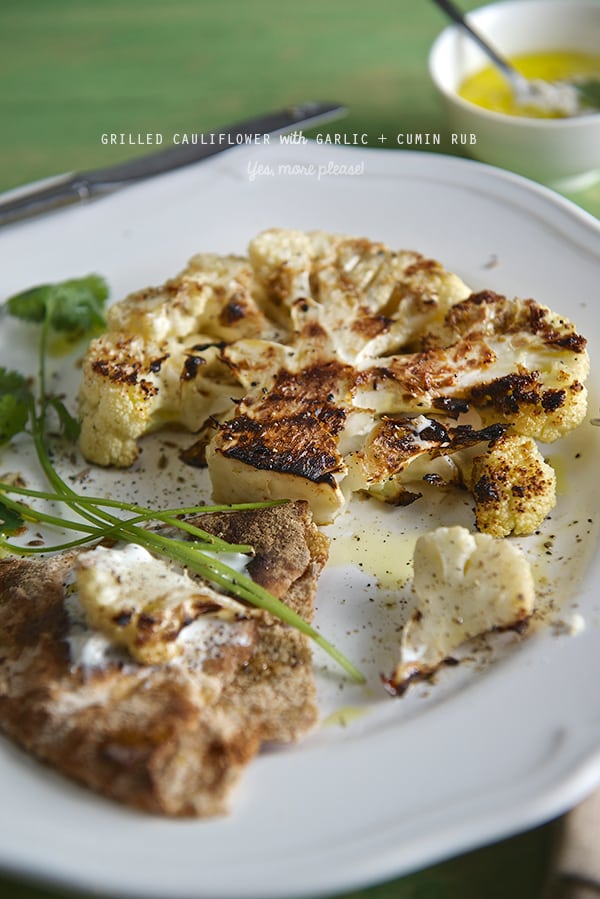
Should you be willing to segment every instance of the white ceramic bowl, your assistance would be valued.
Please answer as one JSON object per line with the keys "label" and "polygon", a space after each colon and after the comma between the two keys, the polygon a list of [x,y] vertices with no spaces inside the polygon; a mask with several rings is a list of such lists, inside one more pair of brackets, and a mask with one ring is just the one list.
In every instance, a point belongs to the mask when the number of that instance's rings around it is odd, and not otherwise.
{"label": "white ceramic bowl", "polygon": [[[490,62],[477,44],[457,26],[451,25],[442,32],[431,49],[429,63],[431,77],[445,104],[449,126],[470,155],[496,166],[511,170],[560,189],[575,189],[584,187],[600,178],[600,112],[562,119],[523,118],[489,111],[458,97],[457,90],[463,79]],[[468,21],[505,56],[539,51],[566,50],[600,53],[600,3],[595,0],[507,0],[485,6],[467,14]]]}

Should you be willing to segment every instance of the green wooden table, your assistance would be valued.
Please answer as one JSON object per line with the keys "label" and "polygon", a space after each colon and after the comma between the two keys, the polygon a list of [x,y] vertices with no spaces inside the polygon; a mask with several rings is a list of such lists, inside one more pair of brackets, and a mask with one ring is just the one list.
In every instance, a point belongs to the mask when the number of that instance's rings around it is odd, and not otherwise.
{"label": "green wooden table", "polygon": [[[191,132],[218,128],[238,119],[309,99],[335,99],[350,109],[342,127],[346,133],[366,132],[375,147],[378,134],[439,132],[442,125],[441,109],[427,73],[427,50],[445,23],[440,12],[425,0],[308,0],[295,4],[266,0],[98,0],[0,0],[0,191],[56,173],[110,164],[140,154],[139,146],[105,146],[102,133]],[[554,822],[401,879],[348,894],[343,899],[527,899],[539,898],[559,822]],[[46,899],[60,895],[56,891],[0,876],[1,899]],[[596,216],[600,215],[600,185],[568,197]],[[430,150],[452,152],[452,147],[441,145]],[[464,10],[480,3],[462,0]]]}

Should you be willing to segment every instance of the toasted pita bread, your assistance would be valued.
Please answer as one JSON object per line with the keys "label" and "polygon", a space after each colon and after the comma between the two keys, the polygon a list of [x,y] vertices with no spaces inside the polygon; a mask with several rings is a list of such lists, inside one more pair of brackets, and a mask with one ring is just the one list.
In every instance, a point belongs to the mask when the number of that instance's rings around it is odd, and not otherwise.
{"label": "toasted pita bread", "polygon": [[[102,665],[76,663],[73,657],[73,624],[68,585],[77,564],[77,551],[38,561],[9,558],[0,560],[0,729],[21,747],[67,776],[114,800],[144,811],[173,816],[212,816],[228,812],[231,793],[243,770],[265,742],[293,742],[315,726],[317,712],[310,646],[304,636],[257,609],[250,609],[231,625],[232,639],[207,659],[184,658],[176,664],[142,665],[118,652],[104,658]],[[231,541],[252,543],[256,554],[249,571],[252,577],[308,619],[312,617],[314,596],[319,575],[327,557],[327,541],[315,528],[306,503],[297,502],[268,509],[201,516],[202,527]]]}

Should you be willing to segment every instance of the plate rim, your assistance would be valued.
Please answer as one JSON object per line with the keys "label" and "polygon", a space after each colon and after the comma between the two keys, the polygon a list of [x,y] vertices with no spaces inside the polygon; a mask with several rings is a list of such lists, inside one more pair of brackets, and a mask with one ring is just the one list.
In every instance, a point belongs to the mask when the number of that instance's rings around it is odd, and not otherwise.
{"label": "plate rim", "polygon": [[[475,181],[487,183],[492,187],[503,186],[519,196],[536,197],[543,208],[557,210],[559,214],[579,223],[585,253],[594,253],[585,245],[600,233],[600,222],[592,215],[550,189],[521,177],[475,161],[434,153],[381,150],[369,147],[366,154],[386,172],[398,166],[418,170],[424,164],[439,172],[457,173],[458,181],[473,177]],[[377,880],[400,876],[415,868],[405,864],[398,873],[397,855],[391,848],[374,862],[356,864],[341,883],[339,874],[327,875],[322,871],[307,877],[301,890],[277,880],[265,893],[264,885],[241,893],[228,887],[220,890],[218,884],[210,883],[210,892],[198,892],[197,884],[191,882],[169,891],[171,899],[189,899],[204,895],[221,899],[232,899],[275,896],[315,895],[352,889],[373,881],[374,867],[378,868]],[[600,719],[583,740],[579,749],[581,756],[579,764],[554,785],[554,789],[532,798],[526,812],[522,808],[520,822],[524,827],[533,826],[545,819],[566,810],[571,802],[581,800],[594,787],[600,783],[600,749],[591,750],[592,744],[598,745],[600,734]],[[439,848],[429,860],[417,859],[416,867],[431,863],[458,851],[464,851],[489,840],[507,835],[515,829],[507,812],[501,821],[490,812],[489,820],[480,827],[478,837],[466,844],[462,841],[462,849],[453,842],[449,833],[445,834],[445,849]],[[238,163],[248,154],[247,148],[236,148],[221,156],[199,163],[177,174],[178,178],[195,177],[198,169],[229,168],[229,162]],[[56,871],[48,880],[48,872],[40,871],[35,879],[88,890],[91,886],[84,875]],[[134,877],[130,883],[104,881],[100,886],[133,896],[142,889],[147,896],[162,896],[162,892],[153,892],[154,887],[164,889],[157,884],[135,884]],[[9,873],[32,876],[32,863],[23,861],[20,867],[7,866],[6,852],[0,844],[0,865]],[[48,224],[49,216],[43,219],[29,220],[8,225],[0,231],[0,244],[4,235],[39,223]],[[309,159],[332,154],[332,149],[312,144],[293,151],[306,153]],[[337,148],[335,154],[341,158],[353,158],[366,149]],[[150,181],[131,189],[138,191],[147,187]],[[100,202],[112,201],[119,194],[114,194]],[[571,235],[572,242],[580,246],[579,241]],[[169,178],[177,173],[171,173],[159,179]],[[595,254],[600,260],[600,245]],[[71,207],[70,212],[82,207]]]}

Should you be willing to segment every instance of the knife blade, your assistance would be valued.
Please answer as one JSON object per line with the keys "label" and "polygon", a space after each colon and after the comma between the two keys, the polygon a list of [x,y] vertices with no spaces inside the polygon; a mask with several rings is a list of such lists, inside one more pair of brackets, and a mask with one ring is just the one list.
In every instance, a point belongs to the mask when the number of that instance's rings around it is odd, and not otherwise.
{"label": "knife blade", "polygon": [[310,126],[337,118],[345,114],[346,110],[340,103],[306,102],[234,124],[219,130],[197,134],[196,142],[174,146],[112,166],[58,176],[33,189],[10,196],[0,202],[0,226],[47,212],[71,203],[83,202],[112,192],[129,184],[191,164],[261,136],[287,132],[301,125]]}

